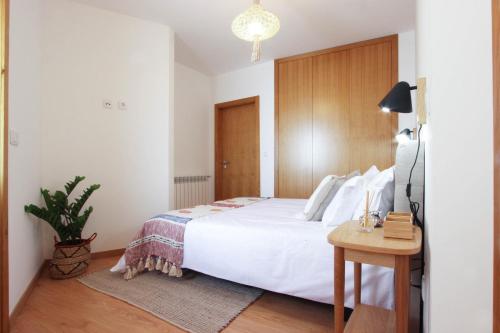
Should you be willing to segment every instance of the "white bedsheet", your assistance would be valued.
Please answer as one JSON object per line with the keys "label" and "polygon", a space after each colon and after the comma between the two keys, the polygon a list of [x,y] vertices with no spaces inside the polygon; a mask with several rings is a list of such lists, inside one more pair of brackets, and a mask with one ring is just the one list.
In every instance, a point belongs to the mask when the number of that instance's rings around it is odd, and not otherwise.
{"label": "white bedsheet", "polygon": [[[327,242],[327,235],[333,228],[326,229],[320,222],[304,221],[296,218],[306,205],[306,200],[296,199],[269,199],[244,207],[208,216],[190,221],[186,227],[184,241],[185,247],[183,267],[224,279],[272,291],[330,304],[333,304],[333,246]],[[393,309],[393,270],[377,266],[363,265],[362,292],[362,303]],[[345,270],[346,276],[346,286],[345,305],[352,308],[354,304],[353,275],[353,264],[347,261]],[[112,269],[115,271],[124,269],[124,262],[122,260]]]}

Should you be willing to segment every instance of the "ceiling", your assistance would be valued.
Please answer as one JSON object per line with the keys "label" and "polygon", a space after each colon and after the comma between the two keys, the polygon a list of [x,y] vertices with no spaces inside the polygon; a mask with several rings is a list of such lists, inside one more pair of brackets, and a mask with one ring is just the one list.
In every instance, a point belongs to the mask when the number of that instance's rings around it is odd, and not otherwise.
{"label": "ceiling", "polygon": [[[262,43],[262,62],[278,58],[348,43],[415,29],[415,0],[261,0],[262,5],[281,19],[281,29],[275,37]],[[240,40],[233,35],[230,28],[233,18],[251,5],[252,0],[72,0],[74,1],[169,25],[176,33],[175,57],[176,61],[211,75],[219,74],[250,66],[251,43]]]}

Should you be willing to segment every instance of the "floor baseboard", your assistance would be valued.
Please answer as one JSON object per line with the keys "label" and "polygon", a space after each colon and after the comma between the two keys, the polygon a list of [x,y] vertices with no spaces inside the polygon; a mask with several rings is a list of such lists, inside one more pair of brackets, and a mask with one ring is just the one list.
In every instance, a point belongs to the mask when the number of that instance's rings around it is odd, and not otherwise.
{"label": "floor baseboard", "polygon": [[105,251],[97,252],[91,254],[91,259],[96,259],[115,256],[120,256],[124,254],[125,250],[125,248],[120,248],[122,249],[117,249]]}
{"label": "floor baseboard", "polygon": [[12,323],[17,316],[18,316],[25,305],[31,293],[35,287],[37,282],[42,274],[45,268],[48,267],[48,260],[44,260],[37,272],[28,285],[23,294],[17,303],[9,317],[9,322]]}

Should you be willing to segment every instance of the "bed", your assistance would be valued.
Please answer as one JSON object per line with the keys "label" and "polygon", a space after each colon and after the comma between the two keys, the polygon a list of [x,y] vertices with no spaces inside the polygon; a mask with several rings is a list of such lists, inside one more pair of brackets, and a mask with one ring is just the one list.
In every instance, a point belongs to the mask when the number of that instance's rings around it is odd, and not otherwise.
{"label": "bed", "polygon": [[[185,224],[184,237],[184,250],[182,267],[223,279],[276,292],[329,304],[333,304],[333,248],[327,241],[327,236],[334,228],[325,228],[321,223],[303,220],[298,217],[303,210],[307,200],[269,198],[241,207],[222,211],[193,219]],[[363,265],[362,286],[362,303],[392,309],[394,297],[394,274],[392,269],[377,266]],[[346,266],[346,286],[345,307],[354,307],[353,264],[349,262]],[[111,271],[124,271],[126,267],[124,256]],[[405,153],[397,156],[412,156],[406,151],[415,147],[405,147]],[[396,197],[404,195],[404,190],[396,191]],[[400,164],[406,169],[407,162],[403,159]],[[398,162],[395,171],[397,180],[398,167]]]}

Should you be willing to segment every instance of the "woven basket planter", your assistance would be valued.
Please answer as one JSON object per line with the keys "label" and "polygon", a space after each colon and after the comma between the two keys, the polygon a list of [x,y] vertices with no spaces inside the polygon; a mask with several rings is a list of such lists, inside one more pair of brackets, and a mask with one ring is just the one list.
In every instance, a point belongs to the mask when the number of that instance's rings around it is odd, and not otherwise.
{"label": "woven basket planter", "polygon": [[50,276],[54,279],[67,279],[81,275],[86,272],[90,262],[91,256],[91,241],[94,240],[97,235],[95,232],[89,239],[83,240],[80,244],[65,245],[56,242],[52,260],[51,261],[49,267]]}

